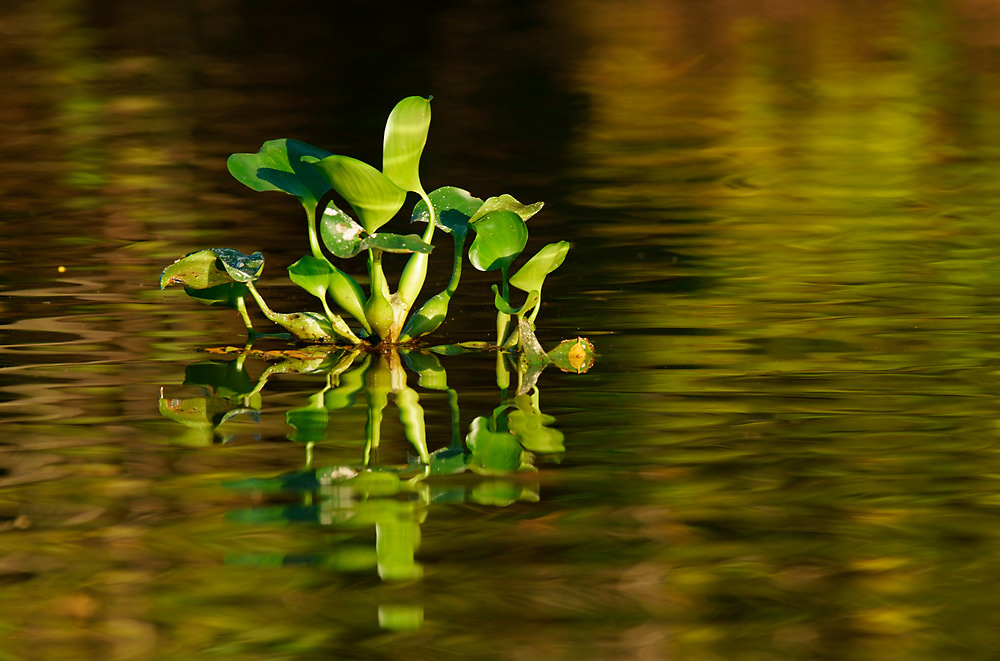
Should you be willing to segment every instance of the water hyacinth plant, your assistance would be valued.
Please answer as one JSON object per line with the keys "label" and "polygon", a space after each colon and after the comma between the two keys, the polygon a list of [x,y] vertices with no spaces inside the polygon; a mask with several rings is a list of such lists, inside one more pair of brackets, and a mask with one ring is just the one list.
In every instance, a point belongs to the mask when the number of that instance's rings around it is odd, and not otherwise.
{"label": "water hyacinth plant", "polygon": [[[265,316],[303,342],[390,347],[414,342],[441,326],[460,280],[470,229],[473,237],[466,256],[479,271],[498,271],[501,280],[493,288],[497,319],[497,346],[515,350],[534,340],[533,330],[545,277],[562,263],[570,246],[565,240],[545,246],[512,275],[511,268],[526,246],[528,235],[526,221],[542,208],[543,203],[523,204],[508,194],[482,199],[450,185],[426,193],[419,176],[419,163],[427,138],[431,115],[430,99],[414,96],[401,100],[390,113],[384,133],[382,170],[347,156],[337,155],[298,140],[282,139],[265,142],[257,153],[240,153],[229,156],[228,169],[237,180],[256,191],[281,191],[298,199],[306,215],[310,253],[288,267],[289,279],[320,300],[322,312],[279,313],[270,308],[254,285],[263,271],[264,259],[260,251],[249,255],[227,248],[202,250],[183,257],[163,270],[160,286],[183,285],[188,295],[204,303],[236,307],[252,336],[253,330],[245,301],[252,298]],[[452,235],[454,247],[451,277],[445,289],[415,307],[424,285],[436,230]],[[411,223],[426,223],[422,236],[382,231],[403,206],[410,192],[420,197],[410,215]],[[365,254],[367,264],[367,293],[355,278],[336,266],[327,254],[342,261]],[[384,253],[410,254],[394,291],[383,267]],[[512,287],[527,294],[519,305],[511,294]],[[348,204],[351,212],[335,205],[334,193]]]}

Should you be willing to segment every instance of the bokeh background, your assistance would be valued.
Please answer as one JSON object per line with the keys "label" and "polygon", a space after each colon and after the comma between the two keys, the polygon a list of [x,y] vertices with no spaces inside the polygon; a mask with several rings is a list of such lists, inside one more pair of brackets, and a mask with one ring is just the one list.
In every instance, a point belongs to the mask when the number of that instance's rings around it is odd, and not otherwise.
{"label": "bokeh background", "polygon": [[[665,0],[394,3],[228,0],[5,0],[0,15],[0,620],[1,659],[427,659],[994,659],[999,637],[1000,515],[998,204],[1000,200],[1000,5],[990,0]],[[301,497],[232,490],[226,484],[296,470],[303,448],[290,441],[284,415],[322,387],[322,378],[288,374],[269,386],[258,423],[233,422],[223,444],[201,444],[157,410],[162,390],[183,395],[185,368],[211,348],[241,341],[242,324],[229,310],[209,310],[157,285],[161,269],[183,253],[214,246],[265,251],[271,304],[286,311],[310,303],[282,274],[307,249],[299,206],[285,195],[253,193],[228,176],[224,159],[274,138],[293,137],[379,165],[384,120],[396,100],[433,94],[433,122],[420,170],[426,188],[457,185],[482,197],[504,193],[547,206],[530,224],[529,252],[560,238],[574,243],[565,265],[549,278],[538,330],[544,346],[582,334],[594,339],[601,357],[588,375],[544,373],[539,382],[543,409],[566,435],[566,454],[504,484],[461,478],[462,499],[418,506],[420,581],[384,581],[369,567],[346,567],[338,550],[376,545],[374,530],[253,514]],[[490,281],[468,269],[441,340],[477,339],[492,332]],[[444,361],[462,404],[462,425],[496,405],[492,357]],[[318,464],[357,463],[364,413],[346,410],[315,450]],[[447,405],[431,393],[423,400],[432,450],[451,438]],[[408,447],[399,427],[386,429],[382,458],[405,463]]]}

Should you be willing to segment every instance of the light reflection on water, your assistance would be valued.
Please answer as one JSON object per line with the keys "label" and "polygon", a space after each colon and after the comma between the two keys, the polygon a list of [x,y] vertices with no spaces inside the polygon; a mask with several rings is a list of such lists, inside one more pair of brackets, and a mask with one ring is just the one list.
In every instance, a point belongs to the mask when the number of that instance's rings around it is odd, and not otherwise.
{"label": "light reflection on water", "polygon": [[[229,3],[108,10],[97,17],[70,3],[29,2],[0,18],[1,120],[13,130],[1,150],[0,375],[0,583],[1,651],[12,658],[391,658],[826,658],[993,658],[998,567],[997,523],[997,256],[997,13],[982,2],[936,4],[579,2],[432,10],[385,26],[394,45],[372,55],[369,27],[339,36],[338,66],[319,66],[329,25],[371,25],[364,15],[286,14],[267,21]],[[207,431],[163,418],[156,403],[202,395],[184,369],[208,358],[203,349],[241,341],[239,318],[156,290],[159,270],[182,253],[214,245],[269,252],[264,284],[288,310],[306,301],[282,284],[282,272],[306,247],[295,202],[242,189],[224,171],[225,156],[285,134],[372,159],[386,108],[403,95],[434,93],[435,118],[421,172],[428,181],[549,203],[532,224],[532,241],[573,240],[568,262],[550,279],[539,331],[545,346],[583,333],[602,354],[595,370],[581,377],[547,370],[539,380],[540,408],[565,436],[566,453],[513,476],[457,475],[401,484],[381,495],[341,485],[265,487],[276,476],[308,477],[306,446],[289,441],[287,417],[325,387],[322,374],[277,374],[256,409]],[[492,356],[445,360],[458,401],[460,434],[499,403]],[[357,467],[365,450],[365,397],[356,406],[336,410],[311,454],[313,468]],[[470,314],[443,327],[442,341],[478,338],[491,332],[491,313],[475,297],[489,287],[472,273],[455,302]],[[431,452],[454,438],[448,396],[418,387]],[[420,580],[380,579],[378,518],[387,512],[403,525],[381,532],[383,553],[410,547]],[[401,468],[415,452],[394,412],[386,415],[378,462]],[[256,358],[248,363],[252,383],[268,368]],[[415,44],[416,24],[441,37]]]}

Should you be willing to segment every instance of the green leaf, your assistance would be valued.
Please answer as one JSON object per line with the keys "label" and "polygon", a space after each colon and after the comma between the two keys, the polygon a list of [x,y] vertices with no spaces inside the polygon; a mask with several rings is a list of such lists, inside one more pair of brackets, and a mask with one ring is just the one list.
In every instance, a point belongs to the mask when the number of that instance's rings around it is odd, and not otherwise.
{"label": "green leaf", "polygon": [[517,213],[507,210],[497,210],[489,213],[470,223],[471,227],[476,231],[476,236],[469,250],[469,258],[474,267],[481,271],[490,271],[508,267],[525,247],[528,235],[525,223]]}
{"label": "green leaf", "polygon": [[353,208],[366,231],[373,234],[397,213],[405,200],[406,191],[398,186],[376,169],[361,161],[346,156],[332,155],[320,160],[309,156],[302,157],[304,161],[313,165],[319,172],[323,173],[332,186]]}
{"label": "green leaf", "polygon": [[350,258],[362,251],[361,236],[365,229],[334,204],[330,202],[321,217],[319,225],[320,235],[325,246],[338,258]]}
{"label": "green leaf", "polygon": [[[437,226],[447,233],[453,233],[460,236],[467,232],[469,219],[482,207],[483,201],[479,198],[474,197],[465,190],[450,186],[446,186],[431,192],[428,196],[436,212]],[[411,222],[430,222],[430,213],[425,200],[420,200],[415,206],[411,215]]]}
{"label": "green leaf", "polygon": [[214,248],[191,253],[174,262],[162,272],[160,282],[161,289],[174,284],[182,284],[191,289],[206,289],[234,281],[242,283],[252,282],[258,279],[263,268],[264,258],[260,252],[256,252],[251,255],[246,255],[237,250],[225,248]]}
{"label": "green leaf", "polygon": [[429,254],[433,249],[432,245],[424,242],[417,234],[402,235],[387,233],[376,233],[362,240],[362,249],[372,248],[392,253],[420,253]]}
{"label": "green leaf", "polygon": [[161,289],[176,284],[181,284],[193,289],[205,289],[232,282],[232,279],[225,270],[217,267],[217,254],[211,250],[203,250],[191,253],[179,259],[164,269],[161,275],[160,282]]}
{"label": "green leaf", "polygon": [[312,167],[302,162],[303,155],[322,160],[332,153],[297,140],[280,139],[265,142],[257,153],[237,153],[230,156],[227,163],[230,173],[240,182],[256,191],[280,191],[295,196],[310,213],[314,213],[319,202],[330,189],[330,185],[323,176]]}
{"label": "green leaf", "polygon": [[223,248],[209,249],[214,252],[230,277],[237,282],[243,283],[254,282],[260,277],[264,264],[264,257],[260,251],[247,255],[235,249]]}
{"label": "green leaf", "polygon": [[326,261],[310,256],[304,256],[288,267],[289,276],[293,283],[299,286],[311,294],[321,299],[325,297],[328,290],[330,277],[333,272],[333,267]]}
{"label": "green leaf", "polygon": [[504,195],[488,198],[475,213],[471,218],[469,222],[474,223],[487,214],[495,211],[502,210],[510,211],[515,213],[525,221],[540,211],[544,204],[543,202],[539,202],[529,205],[524,205],[510,195],[504,193]]}
{"label": "green leaf", "polygon": [[540,291],[546,276],[562,264],[570,247],[569,241],[563,241],[546,245],[518,270],[509,280],[510,285],[526,292]]}
{"label": "green leaf", "polygon": [[419,96],[411,96],[400,101],[391,112],[386,124],[383,147],[383,173],[400,188],[417,193],[423,192],[419,177],[419,161],[427,139],[431,117],[430,100]]}

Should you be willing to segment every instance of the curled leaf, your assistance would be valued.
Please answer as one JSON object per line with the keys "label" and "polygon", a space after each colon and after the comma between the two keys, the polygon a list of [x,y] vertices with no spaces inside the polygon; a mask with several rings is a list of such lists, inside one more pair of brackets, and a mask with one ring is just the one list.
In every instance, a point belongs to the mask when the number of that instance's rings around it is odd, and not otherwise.
{"label": "curled leaf", "polygon": [[265,263],[263,256],[259,251],[248,256],[237,250],[226,248],[214,248],[191,253],[177,260],[162,272],[160,282],[161,289],[178,284],[194,289],[204,289],[231,282],[248,283],[258,279]]}
{"label": "curled leaf", "polygon": [[504,193],[504,195],[488,198],[475,213],[470,219],[469,223],[474,223],[487,214],[499,210],[509,211],[517,214],[523,221],[527,221],[530,217],[539,212],[545,203],[539,202],[529,205],[524,205],[510,195]]}
{"label": "curled leaf", "polygon": [[562,241],[546,245],[518,270],[508,281],[511,286],[527,292],[540,291],[546,276],[562,264],[570,247],[569,241]]}

